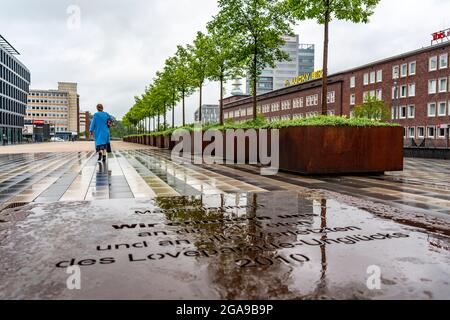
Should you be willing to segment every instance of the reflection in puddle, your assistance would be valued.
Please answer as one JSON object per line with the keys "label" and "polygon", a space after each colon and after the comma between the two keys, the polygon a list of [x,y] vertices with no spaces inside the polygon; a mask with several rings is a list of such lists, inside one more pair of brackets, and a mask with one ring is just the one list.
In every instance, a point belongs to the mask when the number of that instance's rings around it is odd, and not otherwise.
{"label": "reflection in puddle", "polygon": [[[0,279],[0,298],[89,298],[213,299],[375,299],[412,298],[416,299],[445,298],[450,297],[448,238],[429,235],[420,230],[378,218],[367,212],[339,203],[332,199],[309,200],[288,192],[212,195],[158,198],[151,200],[117,200],[33,205],[24,220],[18,222],[5,239],[1,240]],[[65,287],[65,266],[81,265],[84,283],[81,291],[68,291]],[[368,271],[372,265],[381,270],[381,290],[372,290],[367,287]],[[27,273],[36,280],[30,284]]]}

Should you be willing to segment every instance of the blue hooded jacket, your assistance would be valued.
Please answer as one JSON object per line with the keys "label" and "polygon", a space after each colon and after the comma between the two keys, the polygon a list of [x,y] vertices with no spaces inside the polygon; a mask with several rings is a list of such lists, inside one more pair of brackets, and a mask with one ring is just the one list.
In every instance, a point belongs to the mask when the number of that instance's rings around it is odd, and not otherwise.
{"label": "blue hooded jacket", "polygon": [[111,116],[105,112],[98,112],[94,114],[90,127],[89,131],[94,133],[95,146],[101,146],[110,143],[110,133],[108,125],[108,120],[112,120]]}

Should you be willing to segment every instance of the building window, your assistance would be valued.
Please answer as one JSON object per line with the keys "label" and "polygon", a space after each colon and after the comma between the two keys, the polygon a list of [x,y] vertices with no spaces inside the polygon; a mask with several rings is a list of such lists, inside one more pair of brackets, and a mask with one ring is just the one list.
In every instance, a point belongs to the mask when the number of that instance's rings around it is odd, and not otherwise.
{"label": "building window", "polygon": [[446,137],[446,132],[445,134],[446,129],[442,128],[438,128],[437,131],[438,135],[438,139],[439,138],[441,139]]}
{"label": "building window", "polygon": [[370,92],[366,91],[364,92],[363,93],[363,102],[366,102],[370,96]]}
{"label": "building window", "polygon": [[356,103],[356,98],[355,94],[352,94],[350,97],[350,105],[355,105]]}
{"label": "building window", "polygon": [[401,67],[401,77],[406,77],[408,72],[408,65],[406,64],[402,64]]}
{"label": "building window", "polygon": [[377,82],[379,83],[383,81],[383,70],[378,70],[377,73]]}
{"label": "building window", "polygon": [[407,107],[405,106],[400,106],[399,109],[399,119],[406,119],[407,115]]}
{"label": "building window", "polygon": [[282,101],[281,106],[281,110],[289,110],[290,108],[290,100],[284,100],[286,101]]}
{"label": "building window", "polygon": [[424,138],[425,136],[425,131],[424,127],[417,127],[417,137],[420,138]]}
{"label": "building window", "polygon": [[393,120],[397,119],[397,107],[393,107],[395,106],[391,107],[391,119]]}
{"label": "building window", "polygon": [[335,103],[335,91],[331,91],[333,92],[328,92],[327,97],[327,102],[328,104]]}
{"label": "building window", "polygon": [[416,88],[415,84],[408,84],[408,96],[411,97],[415,97],[416,94],[415,90],[416,92]]}
{"label": "building window", "polygon": [[355,88],[356,84],[356,77],[354,76],[353,75],[350,79],[350,88]]}
{"label": "building window", "polygon": [[429,103],[428,105],[428,109],[427,111],[428,117],[435,117],[436,115],[436,103]]}
{"label": "building window", "polygon": [[247,114],[248,116],[252,116],[253,114],[253,109],[254,108],[251,107],[247,108]]}
{"label": "building window", "polygon": [[377,89],[376,92],[376,97],[378,101],[379,99],[379,101],[383,100],[382,93],[382,89]]}
{"label": "building window", "polygon": [[400,94],[400,98],[406,98],[407,96],[407,85],[402,85],[401,87]]}
{"label": "building window", "polygon": [[414,119],[415,117],[415,107],[414,105],[410,105],[409,107],[408,105],[408,118],[410,119]]}
{"label": "building window", "polygon": [[433,71],[437,70],[437,56],[434,56],[429,58],[429,71]]}
{"label": "building window", "polygon": [[393,69],[393,73],[392,75],[393,79],[398,79],[399,77],[399,66],[394,66]]}
{"label": "building window", "polygon": [[409,127],[409,138],[415,138],[415,127]]}
{"label": "building window", "polygon": [[334,116],[335,115],[335,111],[334,110],[331,110],[327,111],[327,114],[330,116]]}
{"label": "building window", "polygon": [[364,85],[368,85],[369,83],[369,74],[367,73],[365,73],[363,77],[363,83]]}
{"label": "building window", "polygon": [[290,115],[283,115],[282,117],[281,115],[281,120],[290,120],[290,118],[291,120]]}
{"label": "building window", "polygon": [[440,69],[444,69],[448,67],[448,55],[447,53],[445,54],[440,55],[439,60],[439,67]]}
{"label": "building window", "polygon": [[280,108],[279,103],[273,103],[271,106],[271,111],[274,112],[279,111]]}
{"label": "building window", "polygon": [[437,81],[435,80],[429,80],[428,85],[428,93],[431,94],[436,94],[436,89]]}
{"label": "building window", "polygon": [[435,138],[435,127],[427,127],[427,137],[430,138]]}
{"label": "building window", "polygon": [[409,75],[411,76],[416,74],[416,62],[414,61],[415,62],[410,62],[409,65]]}
{"label": "building window", "polygon": [[446,77],[444,78],[440,78],[439,81],[439,92],[447,92],[447,79]]}
{"label": "building window", "polygon": [[446,116],[446,103],[445,101],[443,102],[439,102],[438,115],[439,116]]}
{"label": "building window", "polygon": [[376,73],[377,72],[373,71],[371,72],[370,73],[370,84],[374,84],[376,81]]}
{"label": "building window", "polygon": [[392,99],[398,99],[398,88],[394,86],[393,88],[392,86]]}

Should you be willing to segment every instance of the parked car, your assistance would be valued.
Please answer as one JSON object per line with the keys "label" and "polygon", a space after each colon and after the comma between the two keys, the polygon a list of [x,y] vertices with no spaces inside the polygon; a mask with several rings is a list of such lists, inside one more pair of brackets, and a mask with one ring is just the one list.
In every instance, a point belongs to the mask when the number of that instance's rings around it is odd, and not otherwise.
{"label": "parked car", "polygon": [[64,140],[62,138],[58,137],[53,137],[49,140],[52,142],[64,142]]}

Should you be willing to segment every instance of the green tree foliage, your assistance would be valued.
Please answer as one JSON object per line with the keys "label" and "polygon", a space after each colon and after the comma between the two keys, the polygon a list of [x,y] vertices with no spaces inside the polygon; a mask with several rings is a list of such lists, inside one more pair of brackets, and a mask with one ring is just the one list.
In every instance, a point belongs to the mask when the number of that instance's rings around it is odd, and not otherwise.
{"label": "green tree foliage", "polygon": [[174,57],[172,62],[175,66],[175,85],[181,97],[182,103],[182,122],[183,126],[186,124],[185,119],[185,98],[193,93],[194,87],[194,83],[190,73],[190,66],[189,62],[191,58],[187,49],[181,46],[177,46],[177,51]]}
{"label": "green tree foliage", "polygon": [[187,46],[189,54],[189,66],[191,78],[194,81],[195,85],[199,90],[199,120],[201,124],[202,118],[202,91],[205,80],[208,78],[208,74],[210,70],[211,59],[212,59],[214,52],[214,46],[212,40],[209,36],[202,33],[198,31],[197,36],[192,45]]}
{"label": "green tree foliage", "polygon": [[353,110],[354,117],[368,119],[373,120],[384,121],[389,120],[391,116],[389,107],[385,103],[384,101],[380,100],[373,96],[368,96],[365,100],[363,104],[356,106]]}
{"label": "green tree foliage", "polygon": [[[318,23],[324,25],[324,42],[323,65],[323,74],[322,97],[326,97],[328,90],[327,82],[328,74],[328,55],[329,33],[329,23],[334,19],[350,21],[356,23],[367,23],[375,8],[380,0],[286,0],[288,6],[292,12],[295,18],[300,20],[313,19],[317,20]],[[322,114],[327,115],[327,99],[323,98],[322,101]]]}
{"label": "green tree foliage", "polygon": [[221,34],[237,40],[237,48],[239,49],[235,51],[235,58],[243,64],[252,84],[253,106],[253,117],[256,118],[257,110],[256,86],[258,77],[263,69],[268,66],[274,67],[277,61],[288,60],[288,55],[280,49],[284,43],[283,36],[292,34],[291,24],[292,20],[289,8],[286,3],[275,0],[218,0],[219,12],[209,26],[214,29],[219,30]]}
{"label": "green tree foliage", "polygon": [[208,79],[215,81],[219,81],[220,85],[219,114],[219,123],[223,124],[223,94],[224,83],[229,80],[239,76],[243,76],[243,63],[237,59],[235,54],[239,48],[239,44],[238,39],[239,35],[231,37],[223,33],[221,29],[213,23],[208,23],[208,29],[212,43],[212,54],[211,54],[208,72]]}

